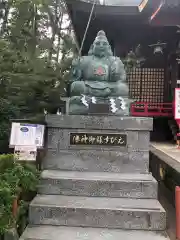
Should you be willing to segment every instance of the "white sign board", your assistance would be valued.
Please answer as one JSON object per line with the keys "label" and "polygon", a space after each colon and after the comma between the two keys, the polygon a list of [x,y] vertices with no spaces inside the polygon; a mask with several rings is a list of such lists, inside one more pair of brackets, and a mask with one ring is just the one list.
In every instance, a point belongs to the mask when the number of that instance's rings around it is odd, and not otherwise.
{"label": "white sign board", "polygon": [[19,161],[36,161],[37,151],[36,146],[32,147],[34,146],[15,146],[14,153]]}
{"label": "white sign board", "polygon": [[42,147],[44,142],[44,134],[45,126],[43,125],[33,124],[19,123],[13,122],[12,124],[10,140],[10,146],[31,146]]}
{"label": "white sign board", "polygon": [[40,124],[36,125],[36,132],[35,141],[35,145],[38,147],[36,148],[41,147],[44,145],[44,136],[45,126],[43,125],[38,125]]}
{"label": "white sign board", "polygon": [[175,91],[175,119],[180,119],[180,88],[176,88]]}

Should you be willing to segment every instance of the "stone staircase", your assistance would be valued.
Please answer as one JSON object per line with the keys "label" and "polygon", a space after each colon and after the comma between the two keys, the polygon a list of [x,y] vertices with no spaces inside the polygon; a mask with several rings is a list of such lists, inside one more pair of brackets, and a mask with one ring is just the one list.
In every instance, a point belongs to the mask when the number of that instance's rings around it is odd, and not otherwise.
{"label": "stone staircase", "polygon": [[[165,211],[157,200],[157,182],[148,171],[149,155],[149,133],[152,128],[152,119],[140,118],[124,117],[70,116],[65,116],[49,115],[47,119],[48,131],[47,154],[43,164],[45,170],[42,173],[38,194],[32,202],[29,211],[29,225],[22,236],[20,240],[56,240],[60,239],[73,240],[117,240],[121,239],[126,240],[138,239],[155,240],[164,240],[169,238],[165,235],[166,224],[166,215]],[[104,137],[122,134],[127,137],[127,142],[125,146],[97,144],[71,144],[71,133],[76,134],[100,134]]]}

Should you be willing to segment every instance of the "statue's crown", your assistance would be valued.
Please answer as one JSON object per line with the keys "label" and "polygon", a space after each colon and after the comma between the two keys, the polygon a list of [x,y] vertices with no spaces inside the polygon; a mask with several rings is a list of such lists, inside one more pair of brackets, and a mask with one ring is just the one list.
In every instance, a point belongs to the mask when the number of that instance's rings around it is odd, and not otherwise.
{"label": "statue's crown", "polygon": [[96,39],[95,40],[99,39],[103,39],[107,41],[108,43],[108,40],[104,31],[102,30],[100,30],[97,34]]}
{"label": "statue's crown", "polygon": [[106,35],[104,31],[102,30],[100,30],[97,34],[97,38],[98,36],[105,37],[106,37]]}

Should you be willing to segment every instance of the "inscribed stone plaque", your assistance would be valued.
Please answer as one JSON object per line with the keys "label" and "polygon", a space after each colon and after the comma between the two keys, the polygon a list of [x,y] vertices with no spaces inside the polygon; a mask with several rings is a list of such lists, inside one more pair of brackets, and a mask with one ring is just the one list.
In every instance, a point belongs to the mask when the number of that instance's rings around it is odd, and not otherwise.
{"label": "inscribed stone plaque", "polygon": [[70,144],[73,145],[105,145],[122,146],[126,146],[127,144],[127,135],[125,134],[105,134],[87,133],[70,133]]}

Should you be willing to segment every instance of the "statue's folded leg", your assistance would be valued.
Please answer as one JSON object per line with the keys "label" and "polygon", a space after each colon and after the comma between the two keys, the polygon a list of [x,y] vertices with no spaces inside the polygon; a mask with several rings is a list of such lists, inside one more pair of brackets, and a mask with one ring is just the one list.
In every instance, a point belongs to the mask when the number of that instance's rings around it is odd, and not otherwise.
{"label": "statue's folded leg", "polygon": [[73,82],[71,85],[71,96],[81,96],[81,95],[86,93],[86,87],[84,81],[75,81],[77,82]]}

